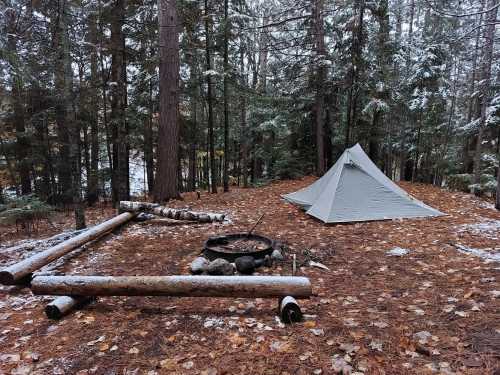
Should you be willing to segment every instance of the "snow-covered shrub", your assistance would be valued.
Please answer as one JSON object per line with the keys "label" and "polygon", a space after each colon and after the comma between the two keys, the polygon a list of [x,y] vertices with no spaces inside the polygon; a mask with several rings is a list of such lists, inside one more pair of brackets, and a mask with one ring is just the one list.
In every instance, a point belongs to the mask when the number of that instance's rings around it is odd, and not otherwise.
{"label": "snow-covered shrub", "polygon": [[449,175],[447,178],[447,187],[452,190],[456,190],[465,192],[469,192],[470,191],[469,187],[472,183],[472,174],[452,174],[454,175]]}
{"label": "snow-covered shrub", "polygon": [[27,227],[34,222],[44,219],[49,219],[54,212],[53,207],[42,201],[37,197],[33,195],[27,195],[15,198],[8,201],[4,210],[0,212],[0,223],[5,224],[20,224],[23,226],[28,223]]}

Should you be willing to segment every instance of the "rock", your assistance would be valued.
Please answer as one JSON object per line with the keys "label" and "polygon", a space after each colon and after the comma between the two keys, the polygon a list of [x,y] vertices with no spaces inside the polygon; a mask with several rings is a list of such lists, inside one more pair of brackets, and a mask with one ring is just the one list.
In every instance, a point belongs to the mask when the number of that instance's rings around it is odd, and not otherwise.
{"label": "rock", "polygon": [[430,332],[426,331],[421,331],[414,334],[414,338],[418,339],[418,340],[420,344],[424,344],[427,343],[429,338],[433,336],[432,335]]}
{"label": "rock", "polygon": [[273,260],[269,255],[266,255],[265,258],[261,259],[256,259],[255,262],[255,267],[262,267],[260,266],[270,267],[272,266]]}
{"label": "rock", "polygon": [[337,357],[333,357],[335,358],[332,358],[332,369],[334,373],[339,374],[348,374],[352,373],[353,369],[345,360],[345,359]]}
{"label": "rock", "polygon": [[272,259],[278,261],[283,261],[284,259],[284,258],[280,250],[276,249],[272,251],[271,257]]}
{"label": "rock", "polygon": [[243,256],[241,257],[240,257],[235,260],[236,270],[241,273],[244,274],[251,274],[255,271],[256,265],[255,259],[251,256]]}
{"label": "rock", "polygon": [[206,271],[209,264],[209,262],[206,258],[202,257],[196,257],[198,258],[194,259],[190,266],[190,272],[193,274],[200,274]]}
{"label": "rock", "polygon": [[218,258],[213,261],[209,263],[206,269],[207,273],[211,275],[233,275],[234,273],[234,269],[231,263],[230,264],[227,260],[220,258]]}
{"label": "rock", "polygon": [[311,334],[312,333],[316,336],[324,336],[324,330],[322,329],[310,329]]}

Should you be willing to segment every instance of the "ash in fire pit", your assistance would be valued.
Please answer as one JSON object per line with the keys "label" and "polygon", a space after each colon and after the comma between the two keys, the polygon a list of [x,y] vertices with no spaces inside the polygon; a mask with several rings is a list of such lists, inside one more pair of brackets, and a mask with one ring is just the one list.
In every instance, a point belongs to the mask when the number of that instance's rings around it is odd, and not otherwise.
{"label": "ash in fire pit", "polygon": [[273,251],[273,241],[270,239],[261,235],[245,233],[237,233],[218,236],[209,238],[204,245],[203,252],[206,257],[211,260],[218,258],[223,258],[233,263],[237,258],[245,256],[251,256],[256,259],[263,259],[267,255],[271,255]]}

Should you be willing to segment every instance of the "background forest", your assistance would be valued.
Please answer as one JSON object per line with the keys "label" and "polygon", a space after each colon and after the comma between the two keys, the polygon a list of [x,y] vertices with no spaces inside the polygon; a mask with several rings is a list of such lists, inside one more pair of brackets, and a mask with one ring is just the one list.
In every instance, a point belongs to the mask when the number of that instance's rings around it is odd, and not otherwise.
{"label": "background forest", "polygon": [[[80,226],[84,224],[83,207],[108,198],[115,202],[154,191],[155,182],[174,181],[175,189],[188,191],[256,185],[275,179],[289,179],[312,173],[323,175],[345,148],[359,142],[375,163],[392,179],[428,183],[493,196],[497,188],[500,145],[500,108],[497,19],[499,0],[275,0],[173,1],[159,0],[0,0],[0,204],[21,195],[34,194],[41,203],[74,205]],[[178,73],[178,116],[161,128],[162,109],[176,108],[176,101],[160,104],[160,75],[169,91],[175,85]],[[167,161],[175,172],[165,175],[158,156],[162,149],[175,150]],[[176,196],[156,192],[157,201]],[[166,56],[162,75],[160,56]],[[169,59],[178,53],[179,61]],[[159,3],[166,8],[159,13]]]}

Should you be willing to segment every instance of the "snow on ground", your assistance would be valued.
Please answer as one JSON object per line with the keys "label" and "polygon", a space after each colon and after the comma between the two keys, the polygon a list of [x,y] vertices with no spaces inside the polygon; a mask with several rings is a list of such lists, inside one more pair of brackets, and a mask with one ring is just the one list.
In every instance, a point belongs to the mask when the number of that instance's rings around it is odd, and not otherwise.
{"label": "snow on ground", "polygon": [[493,249],[489,248],[481,249],[473,248],[466,246],[458,244],[454,245],[458,250],[459,251],[466,254],[473,255],[481,258],[487,261],[493,261],[500,262],[500,249]]}
{"label": "snow on ground", "polygon": [[496,220],[484,218],[480,218],[482,219],[478,222],[470,224],[464,224],[457,227],[457,233],[469,232],[485,238],[497,240],[500,239],[500,220]]}
{"label": "snow on ground", "polygon": [[396,247],[386,252],[386,255],[391,256],[402,256],[407,255],[410,251],[407,249],[402,248],[398,247]]}

